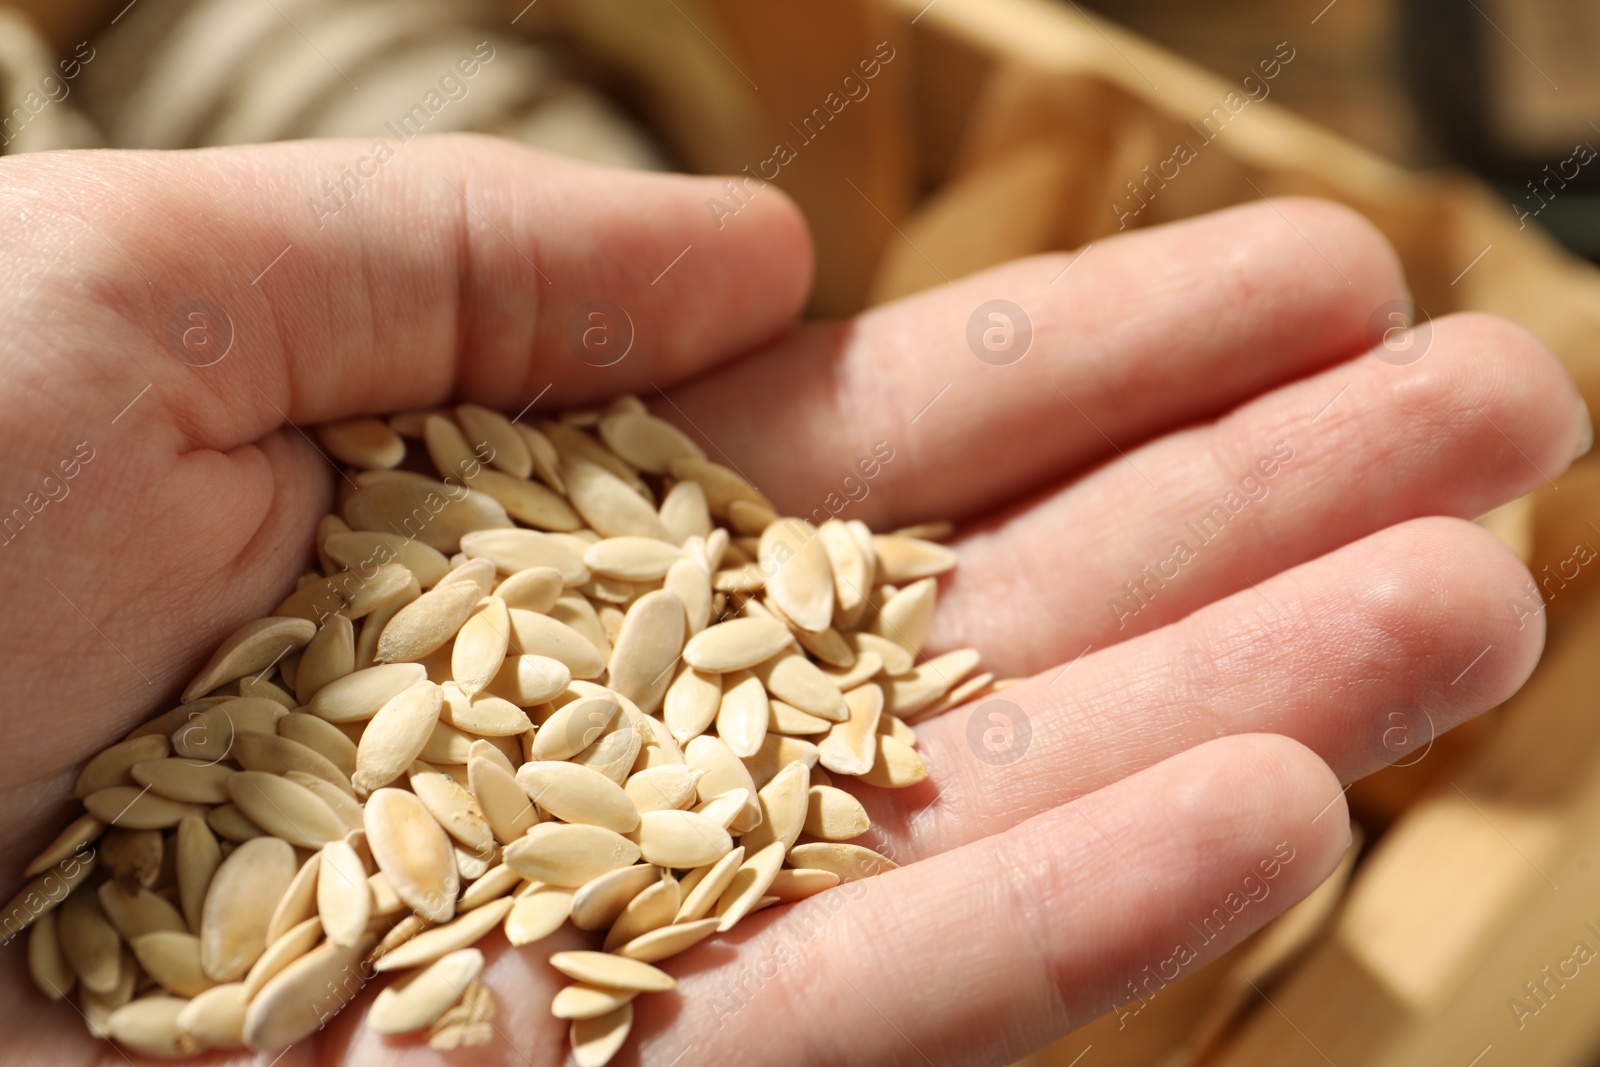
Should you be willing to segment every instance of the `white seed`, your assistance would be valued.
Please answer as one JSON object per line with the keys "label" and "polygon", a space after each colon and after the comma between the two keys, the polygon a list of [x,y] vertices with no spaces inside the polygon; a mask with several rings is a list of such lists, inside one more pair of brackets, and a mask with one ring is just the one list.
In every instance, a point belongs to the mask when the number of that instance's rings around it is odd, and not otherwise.
{"label": "white seed", "polygon": [[639,827],[639,814],[628,794],[607,776],[586,766],[562,761],[532,761],[518,769],[516,780],[523,790],[539,807],[565,822],[600,826],[618,833],[628,833]]}
{"label": "white seed", "polygon": [[365,1021],[380,1034],[401,1034],[415,1032],[430,1025],[461,997],[461,993],[484,969],[484,956],[477,948],[464,948],[444,955],[403,983],[387,987],[378,994]]}
{"label": "white seed", "polygon": [[608,871],[634,864],[640,857],[640,847],[621,835],[597,826],[541,823],[504,849],[504,862],[525,877],[557,886],[575,888]]}
{"label": "white seed", "polygon": [[733,842],[726,829],[717,822],[689,811],[663,810],[641,814],[638,835],[639,849],[646,862],[669,868],[693,868],[714,862],[733,849]]}

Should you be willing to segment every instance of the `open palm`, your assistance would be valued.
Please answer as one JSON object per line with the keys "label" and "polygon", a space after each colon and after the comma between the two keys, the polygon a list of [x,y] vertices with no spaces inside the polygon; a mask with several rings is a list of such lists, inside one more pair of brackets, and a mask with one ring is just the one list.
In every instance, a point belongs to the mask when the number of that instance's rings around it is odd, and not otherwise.
{"label": "open palm", "polygon": [[[1393,252],[1349,211],[1304,200],[1259,204],[998,268],[841,323],[795,327],[812,262],[802,221],[778,191],[762,188],[730,219],[707,210],[721,181],[594,170],[485,139],[449,137],[411,143],[328,218],[306,203],[370,146],[337,142],[179,153],[53,153],[0,162],[7,328],[0,342],[0,493],[6,746],[0,750],[0,871],[10,882],[64,819],[80,762],[166,706],[223,635],[272,609],[307,565],[314,524],[332,507],[339,474],[298,426],[464,398],[518,415],[633,392],[767,492],[786,515],[859,517],[878,529],[950,517],[961,564],[944,589],[928,651],[975,645],[996,674],[1030,680],[918,726],[929,781],[893,794],[861,790],[876,825],[867,839],[906,868],[762,914],[666,963],[682,993],[643,998],[624,1063],[1004,1063],[1215,958],[1320,882],[1349,841],[1341,786],[1504,699],[1524,681],[1542,647],[1543,619],[1521,563],[1468,519],[1555,476],[1589,441],[1584,407],[1551,354],[1519,328],[1486,316],[1456,316],[1367,354],[1406,292]],[[487,941],[497,1036],[471,1062],[544,1066],[565,1058],[565,1028],[547,1010],[563,980],[542,961],[571,931],[530,952]],[[16,1062],[124,1063],[119,1050],[88,1038],[70,1005],[49,1005],[26,984],[19,939],[0,975],[0,1024]],[[359,1029],[366,996],[280,1063],[445,1062],[453,1057]]]}

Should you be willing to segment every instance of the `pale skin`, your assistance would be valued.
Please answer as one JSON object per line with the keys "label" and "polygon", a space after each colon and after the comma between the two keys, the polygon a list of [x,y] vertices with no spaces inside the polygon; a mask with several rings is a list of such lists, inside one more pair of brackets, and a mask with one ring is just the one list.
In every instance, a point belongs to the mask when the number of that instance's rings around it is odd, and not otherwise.
{"label": "pale skin", "polygon": [[[811,248],[799,213],[770,186],[719,230],[705,200],[724,195],[720,180],[604,172],[473,137],[414,142],[321,228],[305,201],[368,145],[336,142],[165,154],[57,153],[0,162],[4,230],[0,504],[9,513],[85,441],[94,457],[0,552],[5,584],[7,743],[0,755],[6,883],[67,818],[74,769],[151,714],[164,710],[222,636],[271,609],[293,584],[340,475],[294,426],[465,399],[517,414],[545,388],[536,413],[633,391],[767,491],[785,513],[810,514],[881,440],[894,450],[843,514],[882,528],[953,518],[960,569],[945,583],[929,651],[976,645],[997,675],[1031,678],[1003,695],[1028,717],[1028,750],[999,767],[969,744],[970,707],[917,727],[931,781],[896,795],[859,790],[900,870],[788,909],[774,909],[667,963],[683,994],[645,996],[621,1064],[837,1063],[1005,1064],[1134,997],[1133,982],[1196,970],[1313,889],[1336,864],[1350,839],[1341,786],[1396,758],[1383,742],[1395,708],[1421,709],[1441,732],[1511,696],[1535,665],[1545,633],[1518,559],[1470,519],[1555,477],[1586,446],[1588,416],[1554,356],[1519,326],[1481,314],[1438,319],[1425,356],[1401,366],[1367,355],[1373,311],[1407,293],[1396,257],[1370,224],[1326,202],[1261,203],[1099,242],[1065,275],[1073,252],[1015,262],[835,324],[795,326],[810,281]],[[371,991],[279,1063],[562,1063],[566,1029],[546,1011],[560,980],[542,959],[581,940],[569,932],[524,951],[488,939],[495,1039],[468,1059],[360,1029]],[[19,1062],[122,1064],[121,1052],[87,1037],[73,1008],[49,1004],[27,984],[20,939],[0,968],[0,1031]],[[572,308],[597,298],[625,308],[638,334],[625,360],[601,370],[574,358],[565,338]],[[1030,351],[1008,367],[979,362],[965,342],[971,310],[997,297],[1027,308],[1035,330]],[[167,343],[168,319],[197,298],[227,311],[235,343],[215,366],[190,366]],[[1182,565],[1167,562],[1190,524],[1253,475],[1246,503]],[[1207,942],[1189,924],[1246,894],[1254,896]]]}

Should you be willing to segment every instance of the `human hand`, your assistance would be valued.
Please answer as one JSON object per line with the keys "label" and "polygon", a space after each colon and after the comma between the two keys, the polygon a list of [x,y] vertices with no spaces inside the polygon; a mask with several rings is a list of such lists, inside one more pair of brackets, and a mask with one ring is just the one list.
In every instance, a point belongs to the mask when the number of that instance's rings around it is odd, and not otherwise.
{"label": "human hand", "polygon": [[[1372,323],[1406,292],[1393,255],[1366,222],[1314,201],[1260,204],[995,269],[841,323],[792,328],[811,270],[804,225],[778,192],[764,188],[719,229],[704,201],[726,195],[719,180],[602,172],[479,138],[436,138],[411,143],[322,225],[306,200],[368,146],[337,142],[166,154],[78,152],[6,159],[1,199],[11,218],[0,275],[13,314],[2,354],[0,509],[15,519],[0,538],[10,742],[0,754],[4,870],[9,880],[59,825],[77,766],[167,703],[223,635],[274,607],[299,573],[339,475],[296,426],[465,398],[513,413],[636,392],[795,515],[842,513],[881,528],[948,516],[963,523],[928,650],[978,646],[989,669],[1029,681],[917,727],[930,781],[894,794],[864,790],[877,845],[904,868],[755,918],[667,963],[682,995],[642,999],[624,1063],[1004,1063],[1214,958],[1322,881],[1349,840],[1340,785],[1391,761],[1395,709],[1412,731],[1443,731],[1507,698],[1529,673],[1543,642],[1543,616],[1507,607],[1528,597],[1523,566],[1468,518],[1555,477],[1585,440],[1583,406],[1553,357],[1522,330],[1488,316],[1454,316],[1374,357]],[[495,937],[486,978],[496,997],[495,1039],[472,1063],[557,1064],[566,1030],[546,1009],[561,980],[538,953],[511,950]],[[0,1015],[18,1062],[121,1063],[64,1004],[48,1007],[27,986],[15,943]],[[359,1029],[365,997],[280,1062],[442,1062],[450,1057]],[[968,345],[991,299],[1011,300],[1032,319],[1025,354]],[[581,342],[588,302],[605,301],[620,361]],[[569,930],[539,949],[577,946]]]}

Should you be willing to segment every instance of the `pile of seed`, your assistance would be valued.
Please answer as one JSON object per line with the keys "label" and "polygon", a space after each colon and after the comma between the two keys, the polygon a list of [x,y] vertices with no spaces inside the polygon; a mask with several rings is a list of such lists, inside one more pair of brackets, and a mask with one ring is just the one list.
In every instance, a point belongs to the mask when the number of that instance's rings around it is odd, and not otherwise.
{"label": "pile of seed", "polygon": [[925,779],[910,723],[972,699],[994,685],[971,649],[916,662],[935,606],[935,577],[955,563],[933,527],[874,537],[861,522],[780,517],[760,491],[632,397],[528,426],[473,404],[320,427],[323,447],[346,465],[338,510],[317,527],[319,564],[273,612],[227,637],[170,710],[86,763],[75,784],[85,812],[36,858],[3,917],[6,938],[28,929],[28,965],[38,989],[57,1001],[74,993],[91,1030],[145,1056],[176,1057],[217,1049],[275,1050],[307,1038],[379,973],[396,978],[374,999],[366,1022],[384,1034],[422,1033],[437,1048],[483,1043],[493,1032],[478,940],[498,927],[514,946],[541,941],[569,923],[592,934],[597,950],[555,952],[549,963],[573,981],[553,998],[580,1066],[606,1064],[628,1036],[634,996],[677,985],[655,964],[773,904],[793,902],[895,865],[852,841],[871,826],[862,805],[833,775],[895,789]]}

